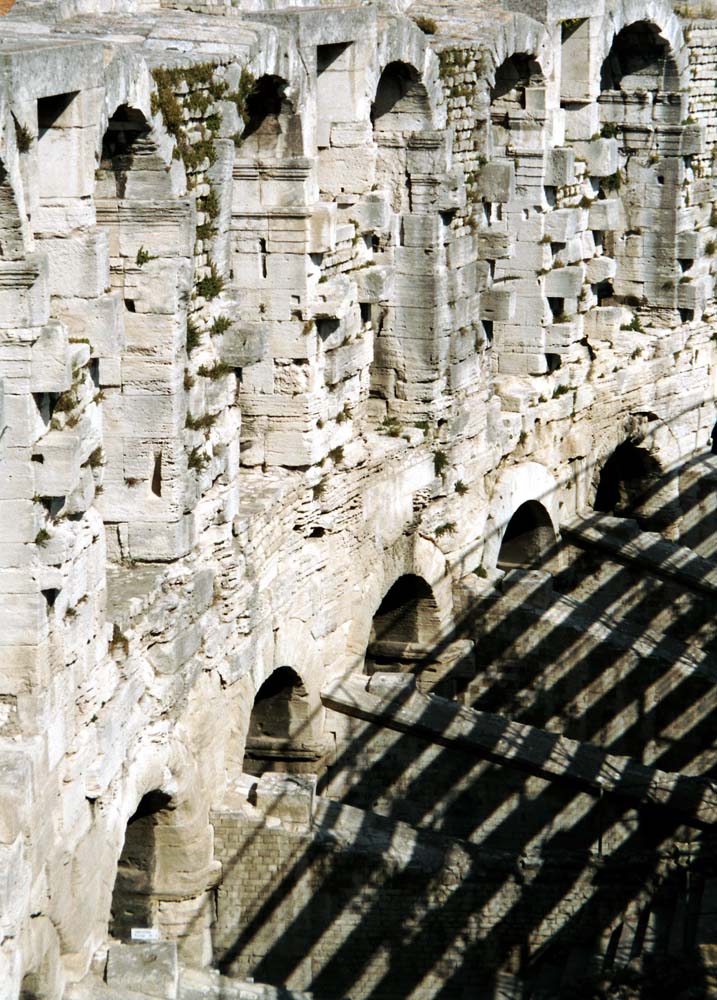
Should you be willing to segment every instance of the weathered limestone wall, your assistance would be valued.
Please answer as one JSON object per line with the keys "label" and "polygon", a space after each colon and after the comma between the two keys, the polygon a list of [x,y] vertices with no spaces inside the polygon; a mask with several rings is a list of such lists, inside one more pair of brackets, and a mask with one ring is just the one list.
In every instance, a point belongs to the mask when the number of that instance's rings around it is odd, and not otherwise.
{"label": "weathered limestone wall", "polygon": [[[408,796],[417,748],[404,740],[403,783],[391,776],[393,743],[327,719],[318,694],[326,681],[363,668],[375,614],[396,580],[412,574],[430,589],[437,640],[450,634],[467,573],[491,586],[505,526],[522,503],[538,500],[555,529],[594,500],[597,472],[620,442],[640,438],[665,470],[706,447],[715,419],[711,135],[701,67],[710,65],[713,40],[706,22],[692,23],[687,46],[672,10],[656,2],[597,9],[569,40],[553,15],[544,23],[507,11],[430,9],[438,30],[429,36],[402,14],[372,7],[241,11],[228,5],[201,5],[203,14],[150,4],[49,5],[39,25],[35,5],[19,0],[4,20],[0,60],[0,740],[0,998],[60,998],[68,985],[103,967],[109,936],[122,922],[112,904],[118,866],[127,885],[136,877],[145,918],[194,965],[212,961],[215,901],[239,892],[229,873],[231,839],[252,860],[271,830],[220,813],[226,790],[240,778],[253,698],[278,667],[291,667],[302,681],[308,718],[297,748],[340,796],[358,775],[366,785],[359,805],[419,822],[441,807],[430,782]],[[600,68],[620,29],[645,21],[655,25],[658,68],[640,65],[601,103]],[[571,824],[561,796],[550,791],[533,815],[536,854],[544,822],[559,835]],[[138,867],[126,835],[129,821],[144,823],[149,849]],[[353,861],[327,852],[355,893]],[[259,870],[247,906],[262,899],[272,881]],[[341,946],[349,925],[339,918],[325,957]],[[472,789],[484,781],[483,764],[454,787]],[[463,648],[448,649],[436,672],[449,671]],[[509,657],[497,655],[495,671],[510,686]],[[542,795],[542,785],[516,785],[515,797]],[[484,919],[474,899],[458,915]],[[524,838],[507,833],[499,846],[510,851]],[[568,706],[556,704],[555,725],[566,725]],[[468,805],[454,809],[463,838]],[[590,830],[575,841],[585,851],[596,838]],[[519,900],[517,882],[497,907]]]}

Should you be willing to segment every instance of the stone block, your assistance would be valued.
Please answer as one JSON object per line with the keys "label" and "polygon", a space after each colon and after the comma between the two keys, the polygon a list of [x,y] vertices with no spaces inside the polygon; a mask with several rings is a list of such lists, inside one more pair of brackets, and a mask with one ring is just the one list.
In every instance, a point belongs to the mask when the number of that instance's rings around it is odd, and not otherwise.
{"label": "stone block", "polygon": [[47,255],[43,253],[28,254],[23,261],[0,260],[0,329],[19,327],[31,327],[43,325],[48,322],[49,316],[48,265]]}
{"label": "stone block", "polygon": [[607,256],[599,256],[587,261],[585,273],[586,280],[591,284],[597,284],[615,277],[617,269],[617,263],[615,259]]}
{"label": "stone block", "polygon": [[581,228],[582,212],[576,208],[567,208],[553,211],[547,214],[544,221],[544,235],[550,237],[551,242],[564,243],[578,233]]}
{"label": "stone block", "polygon": [[580,266],[570,266],[551,270],[545,277],[544,282],[545,294],[549,297],[567,298],[579,296],[584,279],[584,268]]}
{"label": "stone block", "polygon": [[706,274],[687,283],[680,282],[677,288],[678,307],[702,312],[708,300],[714,295],[714,279]]}
{"label": "stone block", "polygon": [[131,303],[133,312],[166,315],[174,315],[182,309],[184,295],[191,288],[191,266],[188,258],[152,259],[137,267],[125,267],[124,276],[124,302]]}
{"label": "stone block", "polygon": [[283,825],[296,830],[307,829],[312,820],[316,790],[317,776],[312,774],[293,774],[265,773],[257,783],[254,794],[256,807],[268,818],[272,817],[280,819]]}
{"label": "stone block", "polygon": [[49,263],[49,289],[51,295],[62,297],[96,298],[103,294],[109,284],[109,247],[107,234],[102,228],[88,233],[74,233],[65,237],[54,237],[44,238],[40,243],[47,254]]}
{"label": "stone block", "polygon": [[390,226],[393,213],[390,206],[388,195],[384,192],[368,192],[362,200],[352,207],[352,216],[356,218],[359,223],[362,232],[369,232],[382,233],[387,232]]}
{"label": "stone block", "polygon": [[42,329],[38,338],[32,348],[31,361],[30,391],[62,393],[71,387],[72,374],[67,333],[63,325],[56,321],[51,321]]}
{"label": "stone block", "polygon": [[267,330],[263,324],[253,323],[237,323],[223,334],[218,353],[221,361],[234,367],[241,368],[258,363],[265,356],[267,349]]}
{"label": "stone block", "polygon": [[480,316],[481,320],[509,322],[513,319],[515,313],[516,299],[516,293],[514,289],[493,287],[481,293],[480,300]]}
{"label": "stone block", "polygon": [[79,437],[67,430],[56,430],[47,432],[35,446],[33,454],[35,494],[45,497],[67,497],[76,487],[80,471],[81,445]]}
{"label": "stone block", "polygon": [[620,198],[610,198],[593,202],[589,209],[588,216],[588,226],[591,230],[600,231],[609,231],[617,229],[621,225],[624,213]]}
{"label": "stone block", "polygon": [[331,203],[317,203],[312,209],[308,222],[308,228],[307,253],[323,253],[330,252],[336,245],[336,227],[337,223],[336,212],[336,205]]}
{"label": "stone block", "polygon": [[171,315],[124,312],[125,342],[127,348],[136,352],[161,358],[174,359],[182,349],[186,341],[185,327],[182,315]]}
{"label": "stone block", "polygon": [[176,942],[166,942],[111,944],[108,953],[106,979],[108,986],[130,990],[163,1000],[177,1000],[179,981],[179,971]]}
{"label": "stone block", "polygon": [[131,556],[139,561],[160,562],[168,562],[186,555],[190,550],[194,542],[194,520],[192,514],[187,514],[177,520],[170,522],[136,522],[129,525],[129,544]]}
{"label": "stone block", "polygon": [[174,199],[141,202],[119,202],[119,253],[134,262],[141,248],[155,257],[192,257],[194,244],[196,215],[193,199],[183,200]]}
{"label": "stone block", "polygon": [[98,382],[101,387],[119,387],[121,384],[121,362],[119,358],[107,357],[100,357],[98,360]]}
{"label": "stone block", "polygon": [[48,607],[45,597],[41,593],[23,594],[4,594],[0,603],[0,632],[2,636],[2,646],[33,646],[44,641],[47,631],[48,623],[47,619]]}
{"label": "stone block", "polygon": [[694,259],[700,254],[700,237],[697,232],[690,230],[690,231],[678,233],[676,239],[676,257],[683,259]]}
{"label": "stone block", "polygon": [[394,269],[386,266],[376,265],[355,271],[352,276],[356,282],[358,301],[364,303],[377,303],[390,301],[394,294]]}
{"label": "stone block", "polygon": [[508,230],[500,227],[490,227],[478,230],[475,238],[478,257],[483,260],[496,260],[510,257],[514,248],[514,237]]}
{"label": "stone block", "polygon": [[586,161],[588,173],[594,177],[606,177],[615,174],[619,166],[619,147],[618,140],[613,138],[599,138],[586,142],[579,142],[575,144],[576,153]]}
{"label": "stone block", "polygon": [[93,357],[105,357],[119,354],[124,345],[124,316],[125,306],[120,292],[113,291],[96,298],[63,298],[54,302],[54,311],[67,330],[69,337],[75,339],[88,339]]}
{"label": "stone block", "polygon": [[515,167],[512,160],[504,161],[497,160],[486,164],[481,169],[476,182],[477,193],[486,201],[493,203],[506,203],[514,197],[515,191]]}
{"label": "stone block", "polygon": [[576,180],[575,173],[575,150],[568,147],[560,147],[549,150],[546,156],[545,185],[560,187],[574,184]]}
{"label": "stone block", "polygon": [[592,343],[605,342],[612,342],[613,338],[619,333],[622,322],[623,312],[622,307],[597,307],[586,313],[584,317],[584,333]]}
{"label": "stone block", "polygon": [[342,192],[360,195],[367,194],[373,185],[376,174],[376,148],[372,147],[336,147],[324,150],[319,158],[318,171],[319,188],[323,191]]}
{"label": "stone block", "polygon": [[160,674],[172,674],[177,672],[200,648],[202,641],[202,634],[200,630],[194,627],[190,627],[168,642],[156,643],[149,648],[149,659],[156,672]]}
{"label": "stone block", "polygon": [[40,194],[43,200],[90,197],[94,189],[96,132],[94,128],[75,128],[53,127],[45,130],[37,143],[38,172],[41,178]]}

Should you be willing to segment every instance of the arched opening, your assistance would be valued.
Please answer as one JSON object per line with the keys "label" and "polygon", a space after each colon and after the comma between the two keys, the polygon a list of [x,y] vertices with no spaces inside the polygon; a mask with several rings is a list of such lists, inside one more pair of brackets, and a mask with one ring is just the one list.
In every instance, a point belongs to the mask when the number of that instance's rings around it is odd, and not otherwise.
{"label": "arched opening", "polygon": [[[413,166],[418,162],[412,150],[422,148],[423,139],[421,134],[433,128],[433,117],[428,93],[418,71],[407,63],[396,61],[388,64],[381,73],[371,111],[371,118],[375,148],[375,187],[387,193],[392,211],[405,216],[433,211],[436,179]],[[424,381],[426,375],[414,376],[414,368],[427,369],[433,362],[418,360],[415,342],[409,358],[402,329],[407,311],[418,306],[417,294],[426,315],[437,301],[433,279],[426,277],[422,279],[420,293],[413,287],[398,291],[395,303],[388,306],[381,304],[364,304],[365,315],[373,327],[374,355],[370,370],[370,413],[379,423],[403,408],[399,400],[415,399],[415,382]],[[401,259],[416,251],[402,247],[403,236],[394,251],[397,268],[402,269]],[[371,246],[376,251],[383,251],[385,237],[375,236]],[[410,383],[413,389],[404,391],[402,383]],[[427,355],[434,346],[426,344]],[[412,267],[407,259],[406,266],[410,273]]]}
{"label": "arched opening", "polygon": [[710,436],[710,448],[711,454],[717,454],[717,424],[716,422],[712,429]]}
{"label": "arched opening", "polygon": [[97,198],[125,198],[127,178],[138,157],[154,153],[155,148],[149,137],[150,128],[142,112],[123,104],[118,108],[110,119],[102,143],[100,167],[97,177],[98,185],[96,192]]}
{"label": "arched opening", "polygon": [[376,175],[376,184],[390,192],[392,207],[395,212],[406,212],[411,210],[411,181],[407,155],[407,146],[412,135],[431,127],[431,110],[427,92],[418,72],[413,66],[400,62],[392,62],[386,66],[381,75],[371,110],[371,118],[374,140],[377,144]]}
{"label": "arched opening", "polygon": [[[492,288],[482,299],[480,315],[486,342],[492,341],[495,361],[501,371],[540,375],[560,366],[560,357],[554,350],[548,359],[545,327],[556,320],[547,297],[560,298],[560,322],[564,321],[577,310],[577,296],[573,296],[570,289],[548,289],[545,276],[553,263],[549,243],[544,238],[536,250],[536,233],[547,226],[549,204],[545,189],[544,151],[551,143],[547,122],[543,71],[535,56],[528,52],[515,52],[498,67],[488,94],[489,112],[485,119],[483,144],[486,158],[470,181],[470,192],[476,224],[489,229],[490,243],[496,247],[496,257],[490,261]],[[517,270],[513,263],[517,257],[533,263],[528,267]],[[533,302],[532,308],[517,308],[517,303]]]}
{"label": "arched opening", "polygon": [[644,449],[631,442],[625,442],[618,446],[602,467],[599,477],[594,503],[594,510],[618,516],[631,516],[647,498],[661,474],[659,463]]}
{"label": "arched opening", "polygon": [[124,843],[120,857],[112,897],[109,932],[112,937],[119,940],[130,940],[132,928],[157,928],[159,902],[155,895],[158,865],[157,834],[159,827],[169,825],[173,807],[169,796],[162,791],[154,790],[143,796],[135,812],[128,820]]}
{"label": "arched opening", "polygon": [[387,65],[381,74],[371,112],[371,121],[375,132],[409,133],[429,128],[431,124],[431,109],[426,89],[417,70],[408,64],[396,61]]}
{"label": "arched opening", "polygon": [[539,65],[531,56],[524,53],[517,53],[506,59],[496,71],[494,83],[490,90],[491,114],[494,121],[502,116],[509,115],[526,108],[525,90],[531,83],[531,79],[541,72]]}
{"label": "arched opening", "polygon": [[615,301],[639,308],[695,306],[692,261],[683,273],[676,259],[687,255],[678,251],[679,210],[682,204],[683,182],[689,162],[690,143],[685,141],[686,98],[681,92],[679,72],[670,46],[656,25],[641,20],[622,29],[615,37],[601,68],[601,89],[599,100],[601,136],[617,146],[612,172],[595,178],[600,201],[621,202],[620,211],[609,212],[610,206],[601,206],[599,215],[622,220],[618,227],[604,230],[603,250],[617,262],[613,288]]}
{"label": "arched opening", "polygon": [[264,75],[257,80],[246,100],[246,122],[242,135],[239,153],[241,157],[255,157],[261,159],[268,159],[302,155],[302,147],[300,123],[286,94],[287,82],[275,75]]}
{"label": "arched opening", "polygon": [[610,51],[601,68],[601,91],[622,89],[624,93],[649,90],[675,91],[680,87],[679,73],[668,43],[660,34],[657,26],[649,22],[636,22],[622,29],[615,38]]}
{"label": "arched opening", "polygon": [[311,723],[308,693],[299,675],[290,667],[284,666],[277,669],[266,679],[256,694],[249,724],[243,768],[244,772],[253,775],[261,775],[267,771],[298,772],[311,770],[310,764],[317,761],[316,747],[311,744]]}
{"label": "arched opening", "polygon": [[421,673],[431,660],[435,644],[441,631],[437,604],[431,588],[423,578],[413,574],[406,574],[398,579],[387,592],[374,616],[365,661],[365,669],[368,674],[381,671]]}
{"label": "arched opening", "polygon": [[[23,978],[20,989],[19,1000],[42,1000],[43,993],[43,989],[41,984],[39,975],[36,973],[28,973]],[[0,14],[3,9],[0,6]]]}
{"label": "arched opening", "polygon": [[503,569],[519,569],[538,568],[556,542],[555,531],[550,517],[544,506],[539,501],[531,500],[519,506],[508,523],[503,534],[497,562],[498,566]]}
{"label": "arched opening", "polygon": [[[112,373],[114,366],[100,364],[102,390],[120,415],[121,437],[106,453],[106,478],[97,506],[106,524],[126,523],[130,509],[136,522],[161,523],[171,532],[169,525],[183,517],[175,501],[184,491],[185,454],[183,442],[160,421],[144,424],[142,434],[137,432],[136,393],[160,391],[169,395],[182,394],[181,373],[184,366],[183,347],[166,311],[168,302],[176,302],[179,311],[186,309],[186,297],[178,294],[186,280],[178,262],[184,257],[188,264],[194,242],[188,222],[193,210],[187,201],[179,201],[173,191],[170,169],[159,151],[158,139],[142,110],[125,103],[118,106],[110,117],[102,139],[99,167],[95,175],[94,198],[98,228],[105,232],[109,249],[111,291],[102,294],[102,309],[95,310],[105,324],[101,329],[87,329],[94,356],[121,358],[121,378]],[[131,555],[146,559],[146,552],[154,553],[156,537],[151,531]],[[145,365],[147,353],[160,352],[164,361],[151,372]],[[120,385],[130,367],[132,387]],[[73,303],[65,315],[72,316]]]}

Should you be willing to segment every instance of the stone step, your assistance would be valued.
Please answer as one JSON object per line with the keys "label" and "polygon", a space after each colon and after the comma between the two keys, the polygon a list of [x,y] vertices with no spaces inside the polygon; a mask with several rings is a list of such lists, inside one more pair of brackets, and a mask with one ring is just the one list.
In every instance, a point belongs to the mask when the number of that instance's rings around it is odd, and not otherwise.
{"label": "stone step", "polygon": [[600,794],[616,795],[638,804],[662,806],[687,818],[693,826],[708,827],[717,824],[717,788],[710,780],[666,772],[642,764],[631,758],[611,754],[594,745],[565,738],[555,733],[513,721],[496,714],[476,711],[440,697],[418,693],[409,675],[401,686],[396,683],[396,675],[375,674],[367,681],[366,675],[353,675],[337,680],[323,689],[321,695],[324,705],[333,710],[440,745],[475,754],[476,758],[485,759],[538,776],[546,780],[565,783]]}
{"label": "stone step", "polygon": [[583,548],[595,548],[607,553],[610,557],[622,562],[639,566],[661,579],[670,581],[694,593],[712,596],[717,595],[717,564],[696,554],[692,549],[666,540],[658,533],[642,531],[636,521],[598,513],[578,518],[560,528],[563,539]]}

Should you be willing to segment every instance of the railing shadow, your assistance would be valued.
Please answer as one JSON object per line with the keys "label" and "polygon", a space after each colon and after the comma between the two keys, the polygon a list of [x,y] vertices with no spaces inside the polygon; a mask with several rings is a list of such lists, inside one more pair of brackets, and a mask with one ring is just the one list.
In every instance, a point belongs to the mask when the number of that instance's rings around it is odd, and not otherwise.
{"label": "railing shadow", "polygon": [[[573,778],[586,762],[566,761],[564,782],[549,782],[475,755],[414,734],[354,723],[319,787],[341,802],[325,802],[310,834],[293,838],[293,852],[236,916],[236,936],[220,955],[220,969],[250,974],[260,981],[308,986],[317,998],[502,997],[616,996],[671,997],[688,987],[707,996],[713,985],[697,945],[717,945],[701,898],[716,869],[713,834],[667,807],[632,804],[586,790]],[[487,587],[415,668],[431,664],[457,640],[473,640],[477,659],[472,674],[460,660],[440,679],[463,703],[671,771],[714,775],[711,752],[717,712],[713,691],[715,630],[709,598],[623,560],[566,546],[547,553],[533,569],[546,574],[547,583],[535,592],[520,573],[508,574],[498,587]],[[689,525],[688,540],[715,534],[712,513],[700,514],[701,496],[684,497],[678,518]],[[248,831],[241,848],[225,867],[224,880],[239,880],[267,827]],[[673,504],[652,510],[649,520],[669,531],[676,515]],[[552,743],[543,741],[533,751],[537,770]],[[348,839],[340,833],[350,806],[355,824]]]}

